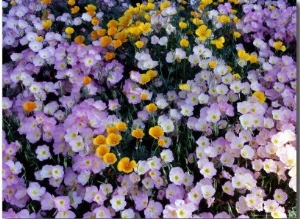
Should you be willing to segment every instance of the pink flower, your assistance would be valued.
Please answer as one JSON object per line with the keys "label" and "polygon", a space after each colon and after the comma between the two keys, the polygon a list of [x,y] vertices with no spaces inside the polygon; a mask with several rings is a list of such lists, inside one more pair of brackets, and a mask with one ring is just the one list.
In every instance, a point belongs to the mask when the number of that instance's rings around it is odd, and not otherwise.
{"label": "pink flower", "polygon": [[163,210],[163,207],[161,203],[160,202],[156,202],[152,200],[150,200],[147,207],[144,211],[145,217],[148,218],[159,218]]}
{"label": "pink flower", "polygon": [[276,189],[273,196],[276,201],[280,204],[285,204],[286,201],[288,197],[287,196],[286,192],[285,192],[281,189]]}
{"label": "pink flower", "polygon": [[66,211],[70,209],[70,200],[68,196],[58,196],[54,198],[54,202],[55,208],[59,211]]}
{"label": "pink flower", "polygon": [[173,167],[170,171],[169,175],[170,181],[174,183],[176,185],[182,185],[184,178],[184,173],[182,169],[183,168],[177,167]]}
{"label": "pink flower", "polygon": [[32,200],[35,200],[40,201],[42,196],[44,195],[46,190],[45,187],[41,187],[37,182],[30,182],[29,187],[27,189],[27,193]]}

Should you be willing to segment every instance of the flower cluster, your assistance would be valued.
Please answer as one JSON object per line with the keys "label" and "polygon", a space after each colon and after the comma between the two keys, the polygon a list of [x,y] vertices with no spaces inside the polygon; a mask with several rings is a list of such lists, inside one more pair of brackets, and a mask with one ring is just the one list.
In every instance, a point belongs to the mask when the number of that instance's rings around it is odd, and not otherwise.
{"label": "flower cluster", "polygon": [[296,135],[297,108],[296,103],[296,6],[289,1],[246,1],[242,0],[156,1],[150,0],[132,5],[128,2],[119,0],[89,1],[26,0],[22,1],[3,1],[3,90],[2,104],[3,116],[2,140],[3,144],[3,218],[10,218],[162,218],[242,218],[265,217],[282,218],[295,216],[297,184]]}

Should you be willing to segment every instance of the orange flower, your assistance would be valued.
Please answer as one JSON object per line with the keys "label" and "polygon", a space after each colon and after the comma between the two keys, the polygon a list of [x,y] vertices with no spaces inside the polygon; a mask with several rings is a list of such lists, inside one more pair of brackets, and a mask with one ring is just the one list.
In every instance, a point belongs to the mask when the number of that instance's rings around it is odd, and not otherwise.
{"label": "orange flower", "polygon": [[105,60],[108,61],[115,58],[115,56],[116,56],[114,52],[107,52],[104,57]]}
{"label": "orange flower", "polygon": [[118,163],[117,168],[120,172],[131,173],[133,170],[137,165],[135,161],[134,160],[130,161],[131,160],[127,157],[125,157],[121,159]]}
{"label": "orange flower", "polygon": [[144,137],[144,133],[142,129],[138,128],[136,129],[134,129],[131,133],[132,136],[138,139],[142,139]]}
{"label": "orange flower", "polygon": [[112,133],[111,133],[107,136],[106,140],[106,144],[110,146],[115,146],[119,144],[122,139],[122,136],[118,134]]}
{"label": "orange flower", "polygon": [[100,40],[100,44],[102,47],[106,47],[111,43],[112,39],[112,38],[108,36],[103,36],[105,37],[101,37]]}
{"label": "orange flower", "polygon": [[51,4],[53,2],[50,0],[41,0],[40,3],[43,4]]}
{"label": "orange flower", "polygon": [[91,83],[92,79],[88,76],[84,76],[82,79],[84,85],[87,85]]}
{"label": "orange flower", "polygon": [[97,17],[93,17],[91,21],[91,22],[93,26],[97,26],[99,23],[99,19]]}
{"label": "orange flower", "polygon": [[26,112],[30,112],[34,111],[34,110],[37,106],[38,105],[34,102],[32,101],[28,101],[23,104],[23,108]]}
{"label": "orange flower", "polygon": [[97,31],[92,31],[90,34],[92,40],[96,40],[98,37]]}
{"label": "orange flower", "polygon": [[96,154],[98,157],[102,157],[106,154],[110,152],[110,148],[105,144],[103,144],[99,145],[96,149]]}
{"label": "orange flower", "polygon": [[68,0],[68,5],[71,6],[75,5],[75,0]]}
{"label": "orange flower", "polygon": [[42,36],[37,36],[36,39],[37,41],[42,42],[44,39],[44,37]]}
{"label": "orange flower", "polygon": [[116,49],[122,45],[122,41],[120,40],[113,40],[112,43],[114,48]]}
{"label": "orange flower", "polygon": [[121,41],[123,44],[123,42],[127,42],[127,34],[124,32],[120,32],[116,33],[115,37],[116,39]]}
{"label": "orange flower", "polygon": [[124,122],[119,122],[115,124],[116,128],[120,131],[126,131],[127,129],[127,124]]}
{"label": "orange flower", "polygon": [[101,28],[101,29],[96,30],[97,33],[99,37],[101,37],[105,36],[106,32],[106,29]]}
{"label": "orange flower", "polygon": [[78,35],[80,36],[75,37],[74,42],[75,42],[79,44],[83,44],[85,40],[85,37],[82,35]]}
{"label": "orange flower", "polygon": [[149,103],[151,104],[146,105],[146,108],[147,112],[155,112],[157,110],[157,106],[153,103]]}
{"label": "orange flower", "polygon": [[113,26],[111,27],[107,30],[107,34],[110,35],[115,35],[117,32],[117,28]]}
{"label": "orange flower", "polygon": [[77,12],[81,9],[77,6],[75,6],[71,8],[71,13],[74,14],[79,13]]}
{"label": "orange flower", "polygon": [[101,135],[96,136],[93,140],[93,144],[96,145],[101,145],[106,143],[106,139],[105,136]]}
{"label": "orange flower", "polygon": [[163,136],[164,135],[164,131],[163,130],[160,126],[154,126],[155,127],[151,127],[149,130],[149,136],[150,134],[153,138],[158,139],[158,138]]}
{"label": "orange flower", "polygon": [[142,41],[139,41],[135,42],[136,47],[140,49],[141,48],[144,46],[144,42]]}
{"label": "orange flower", "polygon": [[113,153],[106,153],[103,157],[103,161],[107,164],[114,164],[117,160],[116,155]]}

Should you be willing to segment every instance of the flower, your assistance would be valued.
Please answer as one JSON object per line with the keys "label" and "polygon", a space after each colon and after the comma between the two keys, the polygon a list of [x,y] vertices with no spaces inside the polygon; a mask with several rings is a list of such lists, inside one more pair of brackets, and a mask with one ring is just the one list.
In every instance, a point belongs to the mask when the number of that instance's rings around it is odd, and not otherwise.
{"label": "flower", "polygon": [[106,138],[106,144],[109,146],[115,146],[119,144],[122,139],[122,136],[118,134],[112,133],[110,133]]}
{"label": "flower", "polygon": [[258,100],[258,102],[262,104],[263,103],[265,102],[266,98],[265,94],[263,92],[259,91],[255,91],[252,95],[254,97]]}
{"label": "flower", "polygon": [[199,26],[195,32],[198,37],[198,38],[200,41],[204,41],[210,36],[212,31],[210,30],[212,29],[208,29],[206,25],[202,25],[200,26]]}
{"label": "flower", "polygon": [[29,187],[27,189],[27,193],[32,200],[40,201],[42,196],[44,195],[46,190],[45,187],[41,187],[37,182],[30,182]]}
{"label": "flower", "polygon": [[159,126],[153,126],[155,127],[151,127],[149,130],[149,136],[150,134],[153,138],[157,139],[163,136],[164,134],[164,133],[163,129]]}
{"label": "flower", "polygon": [[116,155],[113,153],[106,153],[103,157],[103,161],[107,164],[114,164],[117,160]]}
{"label": "flower", "polygon": [[70,200],[68,196],[59,196],[55,197],[53,201],[54,201],[55,207],[58,211],[66,211],[70,209]]}
{"label": "flower", "polygon": [[36,152],[37,155],[37,159],[41,161],[46,160],[51,157],[51,155],[49,151],[49,147],[46,145],[41,145],[43,146],[38,146],[35,152]]}
{"label": "flower", "polygon": [[188,40],[183,38],[183,39],[180,40],[180,46],[184,47],[188,47],[189,45],[189,41]]}
{"label": "flower", "polygon": [[120,172],[129,173],[131,173],[133,170],[137,165],[135,161],[133,160],[130,161],[130,158],[126,157],[123,157],[118,163],[117,168]]}
{"label": "flower", "polygon": [[66,33],[69,34],[73,34],[74,32],[74,28],[70,27],[67,27],[65,30]]}
{"label": "flower", "polygon": [[121,211],[125,209],[126,204],[125,197],[122,195],[116,195],[112,197],[110,201],[111,204],[113,209],[116,211]]}
{"label": "flower", "polygon": [[144,133],[142,129],[138,128],[133,130],[132,129],[131,135],[136,138],[138,139],[142,139],[144,137]]}
{"label": "flower", "polygon": [[103,144],[99,145],[96,149],[96,154],[98,157],[102,157],[106,154],[110,152],[110,148],[105,144]]}
{"label": "flower", "polygon": [[219,38],[211,41],[211,44],[215,45],[217,49],[222,49],[223,47],[224,41],[225,43],[225,39],[223,36]]}
{"label": "flower", "polygon": [[157,110],[157,106],[153,103],[151,103],[145,106],[145,107],[148,113],[149,112],[155,112]]}
{"label": "flower", "polygon": [[174,183],[176,185],[181,185],[183,182],[184,176],[185,176],[183,171],[182,168],[178,167],[174,167],[170,170],[169,177],[170,181]]}
{"label": "flower", "polygon": [[37,104],[33,101],[28,101],[23,104],[23,108],[26,112],[30,112],[29,113],[33,111],[37,108]]}

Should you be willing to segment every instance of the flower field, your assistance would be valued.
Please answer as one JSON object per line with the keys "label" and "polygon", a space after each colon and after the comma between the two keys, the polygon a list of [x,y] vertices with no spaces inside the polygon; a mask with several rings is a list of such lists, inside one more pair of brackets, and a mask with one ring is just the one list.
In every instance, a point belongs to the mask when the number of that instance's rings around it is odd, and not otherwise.
{"label": "flower field", "polygon": [[296,145],[297,98],[296,41],[297,10],[295,1],[245,0],[164,0],[160,1],[92,0],[3,0],[2,47],[3,52],[2,77],[2,218],[296,218],[297,168]]}

